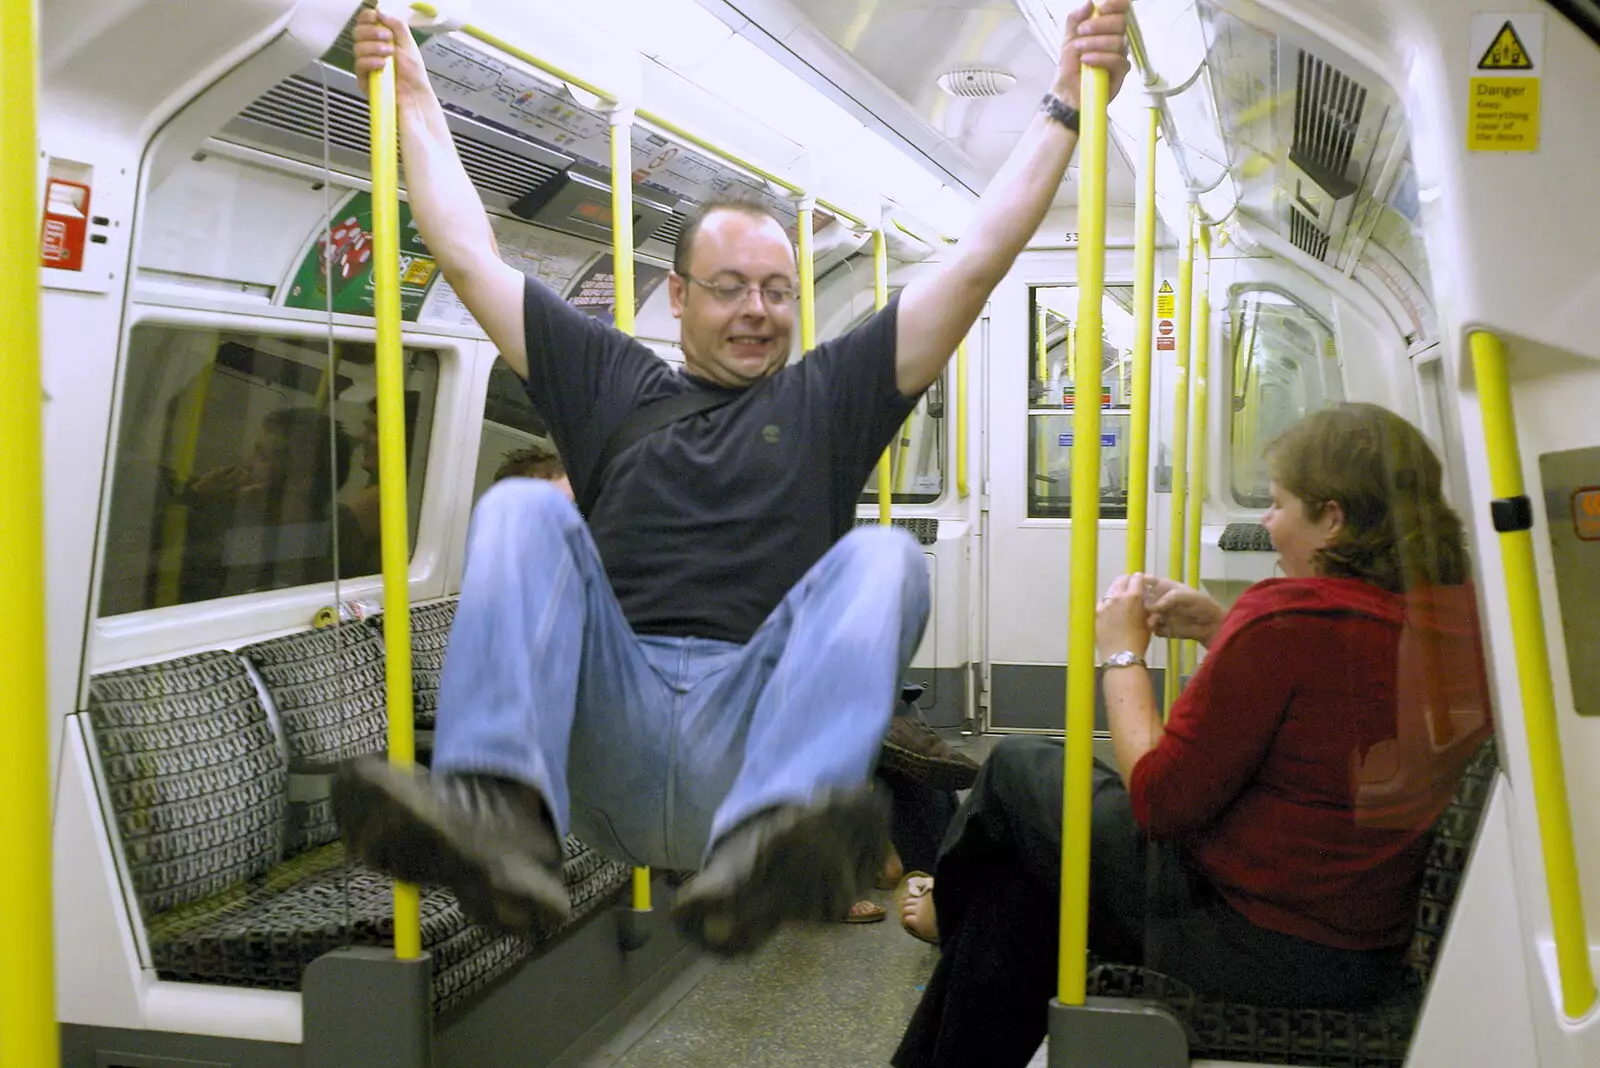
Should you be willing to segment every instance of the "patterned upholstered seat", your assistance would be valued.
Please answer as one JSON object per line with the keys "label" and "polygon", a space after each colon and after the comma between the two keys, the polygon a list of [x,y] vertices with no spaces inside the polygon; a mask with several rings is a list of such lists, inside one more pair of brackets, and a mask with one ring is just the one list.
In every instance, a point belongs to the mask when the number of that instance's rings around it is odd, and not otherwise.
{"label": "patterned upholstered seat", "polygon": [[[386,945],[392,941],[391,882],[373,871],[347,864],[332,821],[313,810],[291,814],[289,791],[293,768],[317,769],[381,745],[384,728],[382,646],[369,628],[346,628],[267,641],[242,651],[268,688],[282,729],[277,731],[241,655],[217,651],[93,677],[88,712],[103,780],[147,930],[153,966],[164,979],[295,990],[308,963],[325,952],[349,945]],[[449,1008],[509,970],[532,951],[529,944],[469,926],[449,892],[428,890],[423,895],[423,944],[434,956],[433,1000],[438,1012]],[[568,838],[564,870],[576,921],[612,898],[630,879],[629,869]]]}
{"label": "patterned upholstered seat", "polygon": [[1433,831],[1410,956],[1411,973],[1407,990],[1385,1005],[1363,1012],[1257,1007],[1205,997],[1180,981],[1150,970],[1117,964],[1099,964],[1091,968],[1087,989],[1090,995],[1152,999],[1161,1002],[1190,1028],[1191,1057],[1298,1065],[1327,1065],[1342,1068],[1392,1068],[1403,1064],[1497,767],[1495,741],[1488,740],[1470,762],[1449,806]]}
{"label": "patterned upholstered seat", "polygon": [[288,754],[289,812],[285,856],[291,856],[335,841],[339,834],[331,803],[331,773],[337,763],[386,749],[385,661],[382,642],[369,627],[351,624],[274,639],[238,650],[255,668],[270,698]]}
{"label": "patterned upholstered seat", "polygon": [[[414,719],[416,728],[421,731],[432,731],[435,726],[439,685],[447,642],[457,606],[457,598],[413,607],[411,611],[411,641],[412,651]],[[372,619],[374,631],[381,637],[384,616],[380,614]]]}
{"label": "patterned upholstered seat", "polygon": [[[148,926],[152,962],[162,979],[289,990],[298,989],[305,968],[316,958],[338,948],[355,945],[382,946],[393,944],[392,882],[375,871],[347,863],[342,843],[336,842],[292,859],[265,877],[158,916]],[[436,1013],[446,1011],[515,966],[532,952],[532,945],[518,938],[498,935],[466,922],[453,895],[447,890],[424,889],[421,908],[423,947],[433,955],[433,1001]],[[566,840],[564,875],[572,901],[574,922],[606,904],[630,880],[629,870],[570,837]]]}

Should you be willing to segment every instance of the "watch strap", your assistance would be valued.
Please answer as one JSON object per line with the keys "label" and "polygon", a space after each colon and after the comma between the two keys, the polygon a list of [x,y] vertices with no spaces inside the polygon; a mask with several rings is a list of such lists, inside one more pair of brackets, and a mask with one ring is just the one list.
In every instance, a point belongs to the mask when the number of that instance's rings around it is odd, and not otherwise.
{"label": "watch strap", "polygon": [[1066,103],[1052,93],[1046,93],[1041,103],[1041,109],[1048,116],[1075,133],[1079,133],[1079,110]]}

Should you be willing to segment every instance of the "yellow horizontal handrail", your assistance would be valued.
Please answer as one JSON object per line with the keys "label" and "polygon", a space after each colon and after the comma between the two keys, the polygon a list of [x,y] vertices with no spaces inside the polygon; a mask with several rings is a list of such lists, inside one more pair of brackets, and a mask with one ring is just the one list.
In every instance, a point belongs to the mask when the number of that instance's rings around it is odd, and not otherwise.
{"label": "yellow horizontal handrail", "polygon": [[[616,104],[620,99],[618,95],[526,51],[501,37],[475,25],[463,25],[460,31],[557,79],[578,88],[599,98],[607,104]],[[422,0],[416,0],[411,5],[411,9],[429,18],[438,18],[441,13],[439,8]]]}
{"label": "yellow horizontal handrail", "polygon": [[[808,192],[794,182],[717,145],[708,139],[658,114],[641,108],[636,113],[638,118],[672,137],[711,154],[781,188],[791,195],[802,198]],[[566,83],[593,95],[609,106],[620,103],[619,95],[550,62],[481,27],[471,24],[462,26],[460,32],[519,60],[559,81]],[[856,215],[828,201],[819,198],[816,204],[860,230],[868,224]],[[429,18],[439,17],[441,11],[435,5],[418,0],[411,4],[412,9]]]}
{"label": "yellow horizontal handrail", "polygon": [[1567,789],[1562,758],[1539,584],[1531,532],[1531,505],[1526,497],[1505,346],[1496,334],[1472,332],[1469,343],[1477,381],[1492,491],[1495,500],[1521,506],[1521,522],[1497,523],[1525,728],[1528,739],[1536,815],[1544,863],[1564,1013],[1570,1019],[1585,1017],[1596,1004],[1597,992],[1591,966]]}

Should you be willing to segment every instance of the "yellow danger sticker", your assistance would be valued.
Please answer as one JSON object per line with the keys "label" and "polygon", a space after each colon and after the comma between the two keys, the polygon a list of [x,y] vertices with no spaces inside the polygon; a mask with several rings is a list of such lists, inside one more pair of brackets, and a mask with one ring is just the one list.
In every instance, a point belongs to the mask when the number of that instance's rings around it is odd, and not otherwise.
{"label": "yellow danger sticker", "polygon": [[1157,294],[1156,307],[1157,318],[1174,318],[1176,313],[1176,304],[1174,291],[1170,281],[1164,280]]}
{"label": "yellow danger sticker", "polygon": [[1544,15],[1535,14],[1484,14],[1473,17],[1470,48],[1471,70],[1467,116],[1467,146],[1470,151],[1537,152],[1540,139],[1540,83],[1544,37]]}

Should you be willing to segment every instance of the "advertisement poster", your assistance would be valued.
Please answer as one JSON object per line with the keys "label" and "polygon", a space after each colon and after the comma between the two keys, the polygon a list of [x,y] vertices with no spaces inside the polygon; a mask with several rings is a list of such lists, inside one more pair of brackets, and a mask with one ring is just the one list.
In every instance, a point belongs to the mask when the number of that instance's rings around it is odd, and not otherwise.
{"label": "advertisement poster", "polygon": [[[327,283],[331,275],[333,312],[372,316],[374,304],[372,269],[373,242],[371,196],[365,191],[355,191],[333,214],[333,224],[306,252],[290,284],[285,289],[284,306],[319,311],[328,307]],[[399,203],[401,298],[402,320],[415,321],[429,289],[438,275],[437,263],[429,253],[412,220],[408,203]]]}
{"label": "advertisement poster", "polygon": [[[576,278],[566,294],[566,299],[585,313],[615,325],[615,280],[612,255],[608,253],[600,257]],[[666,278],[668,273],[666,268],[635,260],[635,314],[639,311],[647,300]]]}

